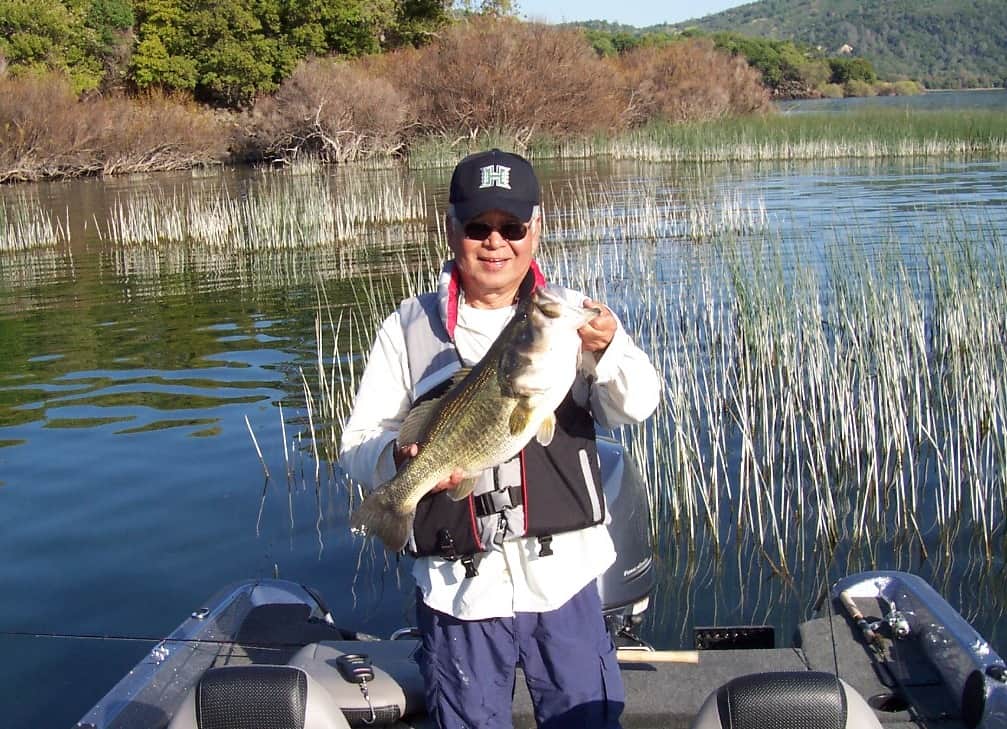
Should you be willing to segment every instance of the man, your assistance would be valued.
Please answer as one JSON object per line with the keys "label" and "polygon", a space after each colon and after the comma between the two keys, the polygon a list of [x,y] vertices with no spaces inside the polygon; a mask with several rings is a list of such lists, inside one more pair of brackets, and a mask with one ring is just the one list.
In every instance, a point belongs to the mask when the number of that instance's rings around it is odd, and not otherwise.
{"label": "man", "polygon": [[[604,623],[595,580],[616,558],[608,532],[592,421],[608,428],[642,421],[655,410],[660,381],[646,355],[638,349],[609,309],[570,290],[570,301],[596,306],[603,312],[578,331],[582,341],[581,369],[568,397],[557,411],[557,435],[546,448],[533,441],[517,458],[485,473],[471,498],[473,519],[452,520],[452,509],[463,508],[442,493],[431,493],[419,503],[410,548],[417,557],[413,572],[418,588],[418,622],[422,639],[420,664],[426,685],[428,711],[442,729],[510,727],[516,665],[522,666],[540,727],[617,727],[624,694],[613,645]],[[396,442],[399,427],[414,404],[437,392],[455,370],[479,361],[515,312],[515,301],[545,281],[534,260],[541,234],[540,187],[531,165],[520,156],[494,150],[465,157],[452,173],[446,225],[453,258],[442,270],[438,291],[407,300],[383,323],[372,350],[342,442],[341,464],[353,478],[372,488],[392,478],[400,464],[418,453],[418,444]],[[528,537],[531,515],[525,513],[522,494],[542,494],[551,527],[548,534]],[[455,488],[463,476],[457,471],[434,490]]]}

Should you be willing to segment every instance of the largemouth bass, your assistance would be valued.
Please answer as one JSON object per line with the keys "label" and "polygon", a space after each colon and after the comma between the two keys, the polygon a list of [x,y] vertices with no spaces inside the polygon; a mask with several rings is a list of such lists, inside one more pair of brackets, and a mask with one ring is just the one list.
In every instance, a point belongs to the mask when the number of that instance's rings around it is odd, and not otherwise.
{"label": "largemouth bass", "polygon": [[464,481],[448,493],[457,501],[468,497],[483,471],[511,459],[535,437],[544,445],[550,444],[556,428],[555,412],[572,386],[579,364],[581,340],[576,330],[601,313],[600,309],[570,304],[557,287],[540,287],[520,302],[514,316],[476,366],[458,370],[444,396],[421,403],[410,412],[398,433],[399,444],[420,443],[419,455],[407,462],[393,479],[375,489],[350,518],[353,532],[376,536],[390,549],[397,552],[407,545],[418,500],[459,468],[465,473]]}

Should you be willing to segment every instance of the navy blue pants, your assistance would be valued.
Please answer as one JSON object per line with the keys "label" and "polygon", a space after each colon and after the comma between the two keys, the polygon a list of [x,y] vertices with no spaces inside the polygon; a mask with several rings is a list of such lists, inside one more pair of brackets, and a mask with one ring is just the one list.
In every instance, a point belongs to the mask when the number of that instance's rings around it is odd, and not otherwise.
{"label": "navy blue pants", "polygon": [[428,712],[441,729],[511,729],[516,666],[521,665],[533,704],[538,727],[550,729],[617,729],[624,702],[624,691],[613,644],[605,626],[596,585],[592,582],[557,610],[544,613],[518,613],[514,617],[464,621],[433,610],[418,599],[418,623],[422,641],[419,662],[425,683]]}

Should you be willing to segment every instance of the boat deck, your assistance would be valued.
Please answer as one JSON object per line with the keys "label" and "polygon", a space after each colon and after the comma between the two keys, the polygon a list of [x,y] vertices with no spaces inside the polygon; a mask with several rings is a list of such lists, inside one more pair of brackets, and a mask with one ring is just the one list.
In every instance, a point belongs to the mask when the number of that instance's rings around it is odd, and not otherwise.
{"label": "boat deck", "polygon": [[[637,652],[631,661],[620,661],[627,696],[621,724],[626,728],[688,728],[709,694],[735,678],[750,674],[805,670],[838,675],[868,702],[884,729],[966,729],[962,711],[993,717],[981,727],[1003,729],[1007,708],[1003,691],[1007,673],[999,656],[926,585],[916,578],[890,573],[871,573],[850,584],[903,590],[891,597],[858,597],[872,594],[872,588],[840,593],[846,609],[800,623],[792,647],[701,650],[687,662],[664,662],[661,655]],[[367,653],[376,669],[368,691],[386,717],[406,716],[392,725],[397,729],[429,729],[433,725],[425,715],[422,679],[415,659],[420,644],[415,639],[381,640],[340,629],[320,618],[312,597],[296,584],[277,581],[252,581],[225,589],[213,610],[196,612],[168,639],[139,664],[88,714],[79,726],[103,729],[164,729],[175,713],[195,696],[197,682],[209,667],[264,664],[297,666],[322,687],[320,705],[338,706],[349,720],[370,718],[370,708],[356,684],[346,681],[338,671],[338,657],[344,653]],[[514,728],[535,727],[532,705],[522,677],[518,677],[514,701]],[[855,623],[857,619],[874,631],[870,648]],[[897,619],[906,615],[917,621],[902,631]],[[894,599],[909,612],[895,613]],[[964,682],[956,678],[969,670]]]}
{"label": "boat deck", "polygon": [[[799,627],[799,647],[789,648],[699,651],[699,663],[645,662],[643,652],[640,661],[621,663],[627,698],[621,724],[626,729],[687,729],[706,698],[712,691],[735,677],[756,672],[815,670],[838,674],[874,705],[880,703],[874,698],[889,696],[899,690],[910,695],[918,708],[913,710],[893,706],[875,712],[885,729],[966,729],[937,674],[927,670],[923,658],[914,667],[912,684],[898,685],[897,678],[884,673],[888,686],[870,661],[864,642],[844,617],[836,616],[807,621]],[[414,640],[367,642],[326,640],[325,644],[344,652],[363,652],[369,654],[375,666],[382,668],[395,678],[406,694],[422,701],[422,686],[412,656],[418,645]],[[253,648],[245,650],[232,646],[218,656],[217,665],[288,660],[293,656],[278,656],[274,650],[262,653]],[[532,705],[522,678],[518,676],[514,707],[514,729],[535,729]],[[393,725],[398,729],[426,729],[432,726],[424,717],[409,717]],[[900,656],[901,660],[912,660],[911,656]]]}

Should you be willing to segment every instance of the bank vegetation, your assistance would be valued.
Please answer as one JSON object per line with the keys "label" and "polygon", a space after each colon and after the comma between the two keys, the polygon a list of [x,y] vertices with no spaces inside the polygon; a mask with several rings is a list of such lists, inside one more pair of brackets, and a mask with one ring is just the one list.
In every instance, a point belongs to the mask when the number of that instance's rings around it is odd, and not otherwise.
{"label": "bank vegetation", "polygon": [[561,139],[619,133],[648,124],[713,119],[768,111],[770,99],[757,74],[743,59],[718,51],[710,40],[692,39],[664,48],[644,49],[615,58],[599,58],[581,32],[506,18],[478,16],[447,26],[433,43],[355,58],[313,56],[299,63],[273,93],[261,95],[248,109],[232,110],[197,104],[183,96],[150,90],[133,96],[118,91],[75,95],[71,78],[56,73],[19,75],[0,79],[0,181],[17,181],[178,168],[239,161],[286,161],[308,154],[333,162],[408,155],[411,148],[432,138],[454,145],[490,136],[521,150],[539,138]]}
{"label": "bank vegetation", "polygon": [[[642,45],[611,55],[600,54],[581,29],[524,22],[494,15],[476,15],[442,26],[425,45],[402,44],[385,52],[304,57],[269,92],[259,92],[245,105],[212,105],[193,91],[155,84],[146,88],[117,84],[80,92],[80,80],[63,70],[0,71],[0,183],[183,169],[235,163],[287,164],[306,157],[328,163],[408,161],[411,166],[450,164],[470,149],[496,145],[537,157],[604,155],[650,159],[711,160],[950,154],[1002,155],[1007,144],[1007,123],[990,116],[957,114],[915,122],[908,114],[889,120],[853,115],[788,123],[783,115],[773,115],[764,69],[750,65],[745,56],[710,37],[683,37],[674,42]],[[862,82],[864,67],[846,64],[847,85]]]}

